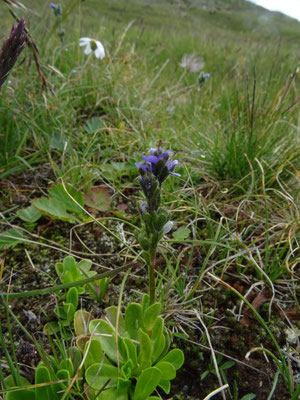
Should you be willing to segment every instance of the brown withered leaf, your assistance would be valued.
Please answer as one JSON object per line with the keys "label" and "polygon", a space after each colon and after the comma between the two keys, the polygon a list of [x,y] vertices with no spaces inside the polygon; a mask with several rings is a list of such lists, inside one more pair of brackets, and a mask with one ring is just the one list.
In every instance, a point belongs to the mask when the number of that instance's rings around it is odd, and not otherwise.
{"label": "brown withered leaf", "polygon": [[[251,304],[254,308],[254,309],[258,311],[261,306],[265,303],[270,301],[271,300],[271,296],[270,292],[268,288],[264,288],[254,299]],[[250,309],[246,306],[244,310],[244,316],[241,318],[240,323],[246,327],[249,327],[252,321],[253,321],[253,317],[251,315],[252,313]]]}
{"label": "brown withered leaf", "polygon": [[286,319],[286,317],[290,320],[299,320],[300,318],[300,314],[298,309],[295,305],[293,308],[286,310],[283,312],[281,309],[279,312],[280,317],[284,320]]}

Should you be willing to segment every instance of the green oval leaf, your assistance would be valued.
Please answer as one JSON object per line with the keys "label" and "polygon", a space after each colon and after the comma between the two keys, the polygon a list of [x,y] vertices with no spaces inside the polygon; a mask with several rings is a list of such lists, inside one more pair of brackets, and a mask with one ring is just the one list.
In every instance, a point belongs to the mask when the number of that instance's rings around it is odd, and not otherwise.
{"label": "green oval leaf", "polygon": [[88,333],[89,331],[88,327],[91,320],[92,320],[92,316],[88,311],[84,310],[79,310],[75,312],[74,317],[74,328],[76,336],[84,335]]}
{"label": "green oval leaf", "polygon": [[117,380],[120,375],[118,371],[118,368],[112,365],[106,364],[97,363],[90,366],[87,370],[85,374],[86,380],[89,385],[95,390],[99,390],[105,385],[108,380],[110,380],[106,388],[117,386]]}
{"label": "green oval leaf", "polygon": [[69,289],[68,290],[66,299],[67,301],[67,303],[71,303],[74,307],[76,311],[78,304],[78,293],[77,288],[73,287]]}
{"label": "green oval leaf", "polygon": [[[59,370],[67,370],[69,374],[69,376],[73,376],[74,374],[74,369],[73,364],[70,358],[66,358],[61,361],[59,365]],[[61,379],[63,379],[62,377]]]}
{"label": "green oval leaf", "polygon": [[103,355],[103,351],[100,342],[94,338],[90,341],[86,342],[84,350],[84,356],[85,358],[84,362],[84,366],[86,369],[90,366],[94,364],[101,363]]}
{"label": "green oval leaf", "polygon": [[256,395],[252,393],[250,393],[248,394],[244,396],[243,396],[241,400],[251,400],[257,397],[256,396]]}
{"label": "green oval leaf", "polygon": [[132,339],[137,340],[138,336],[138,332],[139,328],[143,326],[142,311],[142,306],[136,303],[132,303],[127,306],[125,313],[125,327],[126,331]]}
{"label": "green oval leaf", "polygon": [[[115,364],[118,360],[117,352],[116,337],[114,329],[105,321],[101,319],[95,319],[90,322],[89,328],[90,332],[95,334],[95,339],[99,341],[104,352]],[[121,359],[120,354],[118,359]]]}
{"label": "green oval leaf", "polygon": [[173,235],[172,235],[175,240],[182,241],[186,239],[190,235],[191,231],[189,228],[185,227],[179,227],[174,233],[173,231]]}
{"label": "green oval leaf", "polygon": [[184,360],[184,356],[183,352],[179,349],[172,349],[161,361],[161,362],[164,361],[171,363],[175,369],[176,370],[178,370],[183,364]]}
{"label": "green oval leaf", "polygon": [[173,365],[169,362],[164,361],[160,361],[154,366],[157,368],[161,371],[161,379],[164,380],[170,380],[174,379],[176,375],[176,371]]}
{"label": "green oval leaf", "polygon": [[115,329],[117,325],[117,317],[118,319],[118,334],[120,335],[124,335],[125,325],[123,316],[121,312],[118,315],[118,307],[114,306],[110,306],[112,307],[107,307],[105,310],[107,319],[109,320],[112,325],[113,325]]}
{"label": "green oval leaf", "polygon": [[170,391],[171,385],[169,380],[160,380],[159,384],[158,385],[167,395]]}
{"label": "green oval leaf", "polygon": [[52,335],[60,331],[60,329],[59,325],[57,321],[51,321],[45,324],[43,329],[43,333],[47,335]]}
{"label": "green oval leaf", "polygon": [[159,369],[155,367],[151,367],[146,369],[145,369],[140,376],[137,381],[134,393],[133,400],[146,400],[153,392],[156,388],[161,378],[161,373]]}
{"label": "green oval leaf", "polygon": [[138,334],[139,333],[138,337],[140,346],[139,345],[139,350],[138,359],[143,369],[146,366],[150,366],[151,364],[152,348],[150,339],[148,335],[140,329],[139,330]]}
{"label": "green oval leaf", "polygon": [[[58,384],[53,384],[55,385],[49,385],[37,387],[35,388],[36,396],[37,399],[50,400],[52,400],[56,398],[56,392],[61,389],[60,388]],[[56,380],[56,377],[51,377],[50,373],[47,367],[46,367],[42,365],[38,366],[35,373],[35,384],[46,383],[51,382]]]}
{"label": "green oval leaf", "polygon": [[145,330],[151,331],[155,323],[155,322],[159,315],[161,311],[161,306],[159,303],[155,303],[153,304],[145,310],[143,317],[144,327],[147,329]]}

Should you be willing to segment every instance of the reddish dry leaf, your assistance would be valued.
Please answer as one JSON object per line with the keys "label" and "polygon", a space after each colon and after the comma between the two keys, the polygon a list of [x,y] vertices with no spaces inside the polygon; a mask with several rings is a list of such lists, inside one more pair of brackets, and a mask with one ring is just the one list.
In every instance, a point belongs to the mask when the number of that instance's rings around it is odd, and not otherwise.
{"label": "reddish dry leaf", "polygon": [[91,188],[89,192],[85,195],[85,205],[96,211],[100,211],[104,212],[109,210],[111,205],[111,196],[108,188],[104,186],[96,186]]}
{"label": "reddish dry leaf", "polygon": [[121,203],[119,204],[118,204],[116,208],[117,210],[121,210],[124,211],[128,209],[128,205],[125,203]]}

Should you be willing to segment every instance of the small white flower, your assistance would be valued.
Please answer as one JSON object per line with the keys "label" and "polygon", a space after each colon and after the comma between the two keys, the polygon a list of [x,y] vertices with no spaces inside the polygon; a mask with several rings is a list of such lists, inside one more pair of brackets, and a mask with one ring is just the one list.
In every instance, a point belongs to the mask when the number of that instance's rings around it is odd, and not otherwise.
{"label": "small white flower", "polygon": [[90,38],[82,37],[84,38],[80,38],[79,45],[81,46],[85,46],[84,53],[88,55],[89,54],[92,52],[94,52],[94,53],[97,59],[98,58],[103,59],[105,56],[105,50],[101,42]]}

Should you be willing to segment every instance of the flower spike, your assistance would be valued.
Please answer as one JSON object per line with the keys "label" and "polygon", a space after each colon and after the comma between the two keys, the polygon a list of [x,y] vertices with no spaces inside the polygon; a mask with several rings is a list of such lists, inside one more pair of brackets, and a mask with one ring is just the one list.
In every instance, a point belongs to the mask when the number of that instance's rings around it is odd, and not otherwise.
{"label": "flower spike", "polygon": [[16,28],[13,24],[9,38],[4,42],[0,51],[0,89],[6,80],[11,70],[15,64],[20,54],[25,47],[27,39],[27,35],[25,31],[25,22],[23,18],[21,18]]}
{"label": "flower spike", "polygon": [[168,211],[160,207],[161,189],[162,184],[170,174],[180,176],[178,173],[173,172],[175,167],[178,163],[178,160],[170,160],[170,150],[163,151],[161,147],[161,140],[156,148],[150,148],[150,156],[142,155],[144,162],[136,162],[135,165],[139,169],[141,186],[146,202],[141,202],[139,208],[143,223],[143,227],[140,232],[136,233],[136,237],[143,251],[143,255],[149,267],[149,285],[150,303],[153,304],[155,297],[155,264],[156,250],[159,243],[163,236],[171,231],[174,223],[170,221],[170,216]]}

